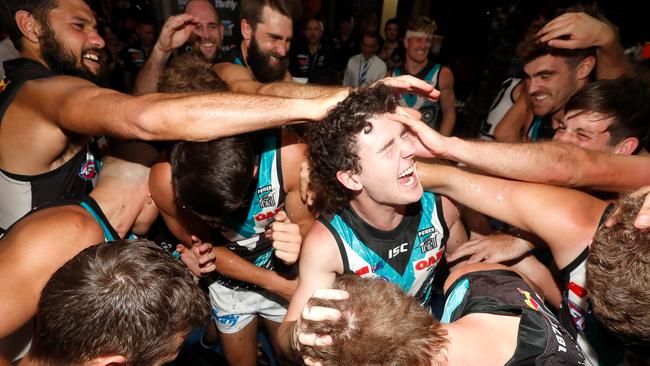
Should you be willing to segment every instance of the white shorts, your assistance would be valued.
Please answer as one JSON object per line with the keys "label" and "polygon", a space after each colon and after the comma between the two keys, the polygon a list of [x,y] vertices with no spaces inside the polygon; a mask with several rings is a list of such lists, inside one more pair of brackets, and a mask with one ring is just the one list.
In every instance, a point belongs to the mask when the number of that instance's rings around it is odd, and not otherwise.
{"label": "white shorts", "polygon": [[258,314],[268,320],[278,323],[282,322],[287,311],[288,302],[278,295],[269,292],[265,290],[256,291],[238,290],[233,290],[215,282],[209,286],[209,293],[212,310],[217,326],[220,332],[230,334],[238,332],[251,322],[254,318]]}

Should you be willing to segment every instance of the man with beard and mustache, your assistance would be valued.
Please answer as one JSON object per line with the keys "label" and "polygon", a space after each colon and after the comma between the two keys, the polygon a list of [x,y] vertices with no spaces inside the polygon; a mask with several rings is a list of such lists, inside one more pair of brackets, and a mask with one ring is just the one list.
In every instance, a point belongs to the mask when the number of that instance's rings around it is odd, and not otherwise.
{"label": "man with beard and mustache", "polygon": [[[230,62],[215,65],[215,70],[228,86],[230,90],[242,92],[257,93],[264,83],[279,81],[293,81],[288,71],[289,63],[288,53],[293,35],[293,19],[297,19],[301,12],[300,3],[294,0],[250,0],[242,3],[241,12],[241,30],[243,39],[239,48],[235,52]],[[273,93],[282,96],[283,92]]]}
{"label": "man with beard and mustache", "polygon": [[[348,94],[343,92],[312,99],[285,99],[227,93],[171,94],[134,97],[97,86],[90,81],[100,74],[102,63],[100,51],[105,41],[97,34],[96,21],[90,8],[83,0],[35,0],[27,1],[2,1],[2,14],[13,41],[21,52],[22,58],[5,63],[8,83],[0,95],[0,227],[5,229],[33,207],[63,196],[86,194],[92,187],[91,181],[96,172],[96,166],[88,147],[89,136],[105,134],[125,139],[203,141],[304,120],[320,120],[331,106]],[[419,86],[403,80],[402,85]],[[423,92],[435,93],[424,87]]]}
{"label": "man with beard and mustache", "polygon": [[224,28],[214,4],[207,0],[191,0],[186,4],[184,14],[170,17],[163,26],[161,33],[149,58],[136,79],[133,94],[138,95],[155,92],[158,88],[158,82],[173,51],[187,43],[190,50],[211,63],[219,62],[221,55],[220,49],[222,44]]}

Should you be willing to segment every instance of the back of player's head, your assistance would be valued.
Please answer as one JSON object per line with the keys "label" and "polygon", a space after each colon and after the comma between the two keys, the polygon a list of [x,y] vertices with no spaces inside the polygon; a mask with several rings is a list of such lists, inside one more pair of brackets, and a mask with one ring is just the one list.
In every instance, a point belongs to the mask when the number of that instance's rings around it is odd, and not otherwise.
{"label": "back of player's head", "polygon": [[170,154],[170,161],[174,191],[177,203],[206,220],[210,220],[222,218],[243,206],[249,197],[250,189],[255,162],[255,157],[249,135],[238,135],[205,142],[180,142],[175,145]]}
{"label": "back of player's head", "polygon": [[367,121],[373,116],[395,111],[397,104],[397,97],[394,89],[382,84],[376,86],[357,89],[335,107],[325,118],[322,123],[314,124],[310,127],[308,134],[309,158],[312,165],[310,176],[311,184],[316,195],[314,209],[338,210],[347,206],[354,193],[343,185],[337,178],[337,171],[349,171],[360,174],[361,168],[357,151],[357,135],[363,131],[370,132],[373,126]]}
{"label": "back of player's head", "polygon": [[650,236],[647,230],[640,230],[634,227],[634,222],[645,197],[629,195],[619,199],[617,206],[617,223],[609,227],[603,225],[597,231],[590,247],[587,262],[587,286],[594,313],[606,328],[631,340],[650,342],[650,313],[647,308],[650,301]]}
{"label": "back of player's head", "polygon": [[151,242],[145,240],[121,241],[102,243],[84,250],[57,270],[43,289],[38,306],[34,336],[29,357],[40,364],[51,365],[78,365],[100,356],[115,355],[124,356],[128,365],[151,365],[164,359],[173,359],[184,339],[193,327],[203,326],[209,320],[209,306],[202,291],[195,285],[193,277],[184,265]]}
{"label": "back of player's head", "polygon": [[396,285],[380,279],[363,279],[349,274],[337,279],[333,288],[347,291],[351,296],[346,300],[338,300],[310,299],[309,306],[321,306],[338,309],[342,316],[337,320],[315,321],[304,321],[304,332],[330,335],[333,341],[331,346],[302,346],[301,355],[320,362],[323,366],[390,365],[439,365],[446,364],[447,332],[440,327],[440,323],[436,320],[412,297],[407,295]]}
{"label": "back of player's head", "polygon": [[205,91],[226,91],[227,88],[225,84],[212,69],[212,64],[202,58],[196,54],[192,53],[187,53],[172,60],[170,64],[164,71],[160,81],[159,90],[161,92],[175,93]]}
{"label": "back of player's head", "polygon": [[579,90],[570,98],[565,107],[565,114],[571,111],[594,112],[601,114],[608,118],[613,118],[613,122],[607,129],[611,136],[609,144],[614,145],[627,138],[634,137],[639,139],[639,149],[644,146],[647,138],[648,130],[648,122],[650,122],[650,90],[647,83],[635,78],[622,77],[618,79],[596,81],[585,86]]}

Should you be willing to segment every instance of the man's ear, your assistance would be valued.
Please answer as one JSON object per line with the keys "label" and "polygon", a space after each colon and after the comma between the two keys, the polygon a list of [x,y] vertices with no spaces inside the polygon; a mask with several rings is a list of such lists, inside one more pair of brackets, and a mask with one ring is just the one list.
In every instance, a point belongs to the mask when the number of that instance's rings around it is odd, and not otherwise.
{"label": "man's ear", "polygon": [[243,39],[249,41],[252,39],[253,33],[252,27],[249,22],[245,19],[242,19],[240,24],[241,28],[241,31]]}
{"label": "man's ear", "polygon": [[96,357],[84,364],[86,366],[110,366],[125,365],[127,364],[127,360],[124,356],[118,355],[108,355]]}
{"label": "man's ear", "polygon": [[18,10],[15,15],[15,20],[17,25],[24,37],[26,39],[31,43],[38,43],[41,32],[41,27],[31,13],[23,10]]}
{"label": "man's ear", "polygon": [[350,171],[338,171],[336,175],[338,181],[347,188],[353,191],[358,191],[362,190],[363,186],[359,179],[359,176],[356,174],[354,174]]}
{"label": "man's ear", "polygon": [[580,79],[587,79],[595,67],[596,63],[596,58],[593,56],[589,56],[579,63],[576,69],[576,74],[579,80]]}
{"label": "man's ear", "polygon": [[615,145],[616,146],[614,151],[616,154],[627,155],[632,155],[639,145],[639,139],[635,137],[629,137],[620,142]]}

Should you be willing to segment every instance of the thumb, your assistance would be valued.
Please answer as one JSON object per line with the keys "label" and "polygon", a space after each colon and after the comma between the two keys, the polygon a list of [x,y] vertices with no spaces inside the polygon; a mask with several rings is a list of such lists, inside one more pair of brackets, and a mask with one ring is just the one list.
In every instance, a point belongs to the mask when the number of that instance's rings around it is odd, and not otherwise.
{"label": "thumb", "polygon": [[183,254],[183,253],[185,250],[186,249],[184,245],[182,244],[178,244],[177,243],[176,250],[179,254]]}
{"label": "thumb", "polygon": [[274,220],[278,222],[290,222],[288,216],[284,210],[281,210],[275,215]]}

